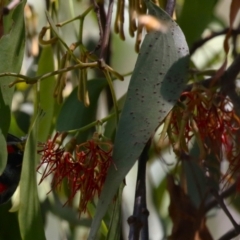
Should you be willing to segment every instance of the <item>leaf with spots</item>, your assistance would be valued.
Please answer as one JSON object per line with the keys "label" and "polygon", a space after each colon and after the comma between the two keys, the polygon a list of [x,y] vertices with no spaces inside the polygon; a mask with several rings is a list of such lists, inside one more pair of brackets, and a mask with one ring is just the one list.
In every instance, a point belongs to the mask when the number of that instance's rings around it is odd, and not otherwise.
{"label": "leaf with spots", "polygon": [[121,116],[114,144],[113,157],[115,165],[110,168],[106,180],[98,205],[90,234],[89,239],[94,239],[101,220],[114,196],[119,185],[140,155],[146,143],[169,112],[177,101],[185,85],[185,81],[188,67],[188,47],[184,36],[180,28],[171,18],[168,14],[149,1],[146,1],[149,13],[159,19],[164,31],[159,31],[151,32],[146,35],[141,47],[140,51],[130,83],[128,90],[124,107]]}

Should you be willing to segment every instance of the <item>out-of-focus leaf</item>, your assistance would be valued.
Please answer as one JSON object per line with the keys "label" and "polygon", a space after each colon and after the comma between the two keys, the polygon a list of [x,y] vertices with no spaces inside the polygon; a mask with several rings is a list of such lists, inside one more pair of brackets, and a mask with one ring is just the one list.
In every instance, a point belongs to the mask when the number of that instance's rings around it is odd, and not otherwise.
{"label": "out-of-focus leaf", "polygon": [[[19,72],[21,68],[24,50],[24,39],[25,35],[24,26],[24,6],[27,1],[22,1],[16,8],[13,13],[12,18],[13,21],[12,28],[9,34],[4,35],[0,40],[0,73],[9,72]],[[9,88],[9,83],[13,81],[13,77],[2,77],[0,80],[0,117],[0,137],[1,145],[0,150],[1,154],[0,159],[0,172],[1,174],[6,165],[7,158],[6,149],[6,144],[5,140],[3,136],[6,136],[10,125],[11,110],[11,105],[14,88]]]}
{"label": "out-of-focus leaf", "polygon": [[201,0],[185,0],[184,3],[181,13],[181,14],[178,19],[178,22],[182,29],[186,37],[189,46],[191,47],[194,42],[200,38],[204,30],[213,19],[213,11],[215,6],[217,2],[217,0],[200,1]]}
{"label": "out-of-focus leaf", "polygon": [[11,202],[7,202],[9,203],[0,206],[0,217],[1,215],[0,222],[0,240],[14,239],[18,240],[21,239],[19,227],[18,223],[17,214],[15,213],[10,213],[9,210],[11,207]]}
{"label": "out-of-focus leaf", "polygon": [[170,221],[169,215],[166,212],[166,207],[168,202],[166,196],[168,196],[167,189],[167,182],[165,177],[157,187],[150,186],[152,187],[151,190],[153,194],[153,200],[154,206],[160,211],[156,211],[156,214],[158,214],[159,219],[162,224],[163,230],[163,235],[166,236],[167,230],[167,226],[169,225]]}
{"label": "out-of-focus leaf", "polygon": [[44,228],[42,220],[39,202],[38,197],[36,177],[36,166],[38,158],[37,151],[37,134],[38,130],[37,128],[39,119],[38,115],[33,125],[32,129],[30,130],[28,138],[25,147],[23,162],[21,177],[20,182],[20,200],[19,219],[19,223],[22,239],[27,240],[33,240],[31,239],[40,240],[44,240],[45,238]]}
{"label": "out-of-focus leaf", "polygon": [[0,129],[0,174],[2,174],[4,170],[6,165],[6,161],[3,161],[7,159],[7,154],[8,156],[7,150],[7,146],[5,138]]}
{"label": "out-of-focus leaf", "polygon": [[201,203],[202,202],[204,197],[205,197],[206,190],[209,189],[206,185],[206,179],[203,170],[195,163],[193,159],[190,160],[192,161],[183,161],[183,167],[186,179],[187,188],[187,192],[191,199],[195,207],[198,207]]}
{"label": "out-of-focus leaf", "polygon": [[24,132],[26,135],[28,131],[29,130],[31,118],[30,114],[19,110],[18,110],[14,112],[14,116],[16,120],[18,127],[19,125],[20,130]]}
{"label": "out-of-focus leaf", "polygon": [[121,116],[114,144],[113,154],[113,158],[115,165],[110,167],[97,208],[95,217],[92,226],[89,239],[93,239],[97,232],[100,222],[107,210],[108,206],[122,181],[140,155],[145,145],[157,127],[163,120],[172,108],[178,99],[185,85],[187,69],[188,69],[188,47],[183,34],[181,30],[168,14],[149,1],[146,2],[150,14],[158,18],[165,27],[165,31],[162,32],[158,31],[147,34],[143,42],[130,83],[124,107]]}
{"label": "out-of-focus leaf", "polygon": [[[95,120],[97,105],[99,96],[101,92],[107,85],[106,79],[94,79],[87,82],[87,88],[89,92],[90,106],[86,108],[83,103],[78,100],[77,95],[77,88],[74,89],[70,95],[66,100],[63,105],[57,120],[56,129],[61,132],[80,128],[90,123]],[[81,139],[85,139],[89,132],[88,130],[81,134]]]}
{"label": "out-of-focus leaf", "polygon": [[52,196],[48,195],[48,199],[44,202],[44,206],[46,210],[46,211],[50,211],[56,216],[66,221],[71,225],[73,226],[90,227],[91,221],[91,219],[87,218],[79,218],[79,214],[72,207],[67,205],[63,207],[63,204],[59,199],[55,192],[53,191],[51,195]]}
{"label": "out-of-focus leaf", "polygon": [[[55,83],[56,85],[54,76],[52,76],[40,82],[40,101],[39,103],[42,110],[43,110],[45,114],[44,116],[39,123],[39,125],[38,140],[43,142],[46,141],[47,137],[48,137],[54,120],[55,120],[54,115],[54,108],[57,103],[53,97],[53,94]],[[48,45],[48,47],[43,48],[38,64],[38,68],[37,75],[41,75],[45,73],[54,71],[54,63],[52,47]]]}
{"label": "out-of-focus leaf", "polygon": [[220,178],[220,163],[216,156],[212,155],[208,155],[206,159],[205,160],[205,166],[211,173],[211,178],[207,178],[205,175],[204,170],[202,167],[200,167],[198,163],[199,159],[198,160],[199,155],[200,155],[198,146],[197,146],[196,142],[195,142],[190,152],[190,157],[189,161],[183,161],[183,167],[186,179],[187,189],[187,193],[190,197],[195,207],[199,207],[200,204],[208,197],[210,197],[209,193],[209,189],[212,188],[218,191],[218,185]]}
{"label": "out-of-focus leaf", "polygon": [[11,118],[11,122],[9,130],[9,132],[16,136],[21,137],[25,135],[25,134],[19,127],[16,120],[15,116],[12,114]]}
{"label": "out-of-focus leaf", "polygon": [[173,222],[173,227],[171,236],[167,239],[172,240],[213,240],[213,239],[205,223],[204,210],[195,208],[192,203],[189,197],[184,192],[182,188],[174,183],[173,177],[169,175],[167,178],[167,186],[170,196],[169,214]]}

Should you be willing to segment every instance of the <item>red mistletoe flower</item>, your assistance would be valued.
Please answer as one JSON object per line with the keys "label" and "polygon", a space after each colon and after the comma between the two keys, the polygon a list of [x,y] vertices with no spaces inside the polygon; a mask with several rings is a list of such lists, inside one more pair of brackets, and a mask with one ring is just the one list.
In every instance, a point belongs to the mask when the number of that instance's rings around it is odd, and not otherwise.
{"label": "red mistletoe flower", "polygon": [[39,184],[47,177],[53,173],[54,173],[52,184],[54,187],[61,183],[66,174],[65,175],[65,170],[64,166],[66,162],[66,158],[68,158],[68,154],[65,152],[64,148],[61,147],[61,139],[59,142],[59,138],[61,138],[61,136],[58,132],[54,137],[53,139],[49,139],[46,143],[39,144],[39,147],[42,149],[37,152],[42,155],[41,156],[41,164],[38,166],[37,171],[39,171],[40,167],[44,165],[44,170],[41,178]]}
{"label": "red mistletoe flower", "polygon": [[186,92],[181,95],[185,98],[183,106],[177,105],[173,110],[169,128],[171,134],[169,138],[173,146],[179,151],[188,152],[188,145],[190,140],[195,137],[199,146],[201,158],[205,158],[206,154],[213,153],[220,161],[222,158],[222,150],[224,149],[226,155],[229,161],[231,161],[233,157],[233,148],[235,140],[235,135],[240,126],[240,121],[232,108],[232,104],[228,98],[217,93],[213,93],[207,90],[201,89],[197,89],[190,92]]}
{"label": "red mistletoe flower", "polygon": [[166,119],[165,123],[167,127],[168,138],[177,156],[182,156],[182,153],[188,153],[191,145],[191,141],[194,137],[199,149],[199,160],[204,162],[208,166],[213,166],[211,160],[213,154],[219,161],[219,162],[225,159],[230,163],[227,172],[223,173],[221,180],[225,185],[236,180],[238,188],[240,190],[240,176],[239,172],[240,166],[240,149],[239,145],[240,137],[240,120],[234,110],[233,105],[228,97],[224,96],[217,92],[212,92],[211,90],[200,87],[188,92],[184,92],[181,97],[181,101],[174,108]]}
{"label": "red mistletoe flower", "polygon": [[[40,184],[48,175],[53,174],[52,188],[56,187],[60,185],[63,179],[67,179],[68,184],[71,189],[71,196],[69,196],[68,203],[74,197],[78,190],[81,194],[79,205],[79,212],[86,212],[87,203],[93,199],[95,195],[99,196],[107,174],[108,169],[112,163],[112,144],[95,139],[93,139],[79,145],[74,145],[74,151],[68,151],[60,145],[57,140],[59,134],[56,134],[53,140],[48,140],[47,143],[41,145],[42,149],[38,152],[42,155],[40,165],[38,169],[43,165],[46,165],[40,181]],[[74,144],[70,144],[72,150]]]}

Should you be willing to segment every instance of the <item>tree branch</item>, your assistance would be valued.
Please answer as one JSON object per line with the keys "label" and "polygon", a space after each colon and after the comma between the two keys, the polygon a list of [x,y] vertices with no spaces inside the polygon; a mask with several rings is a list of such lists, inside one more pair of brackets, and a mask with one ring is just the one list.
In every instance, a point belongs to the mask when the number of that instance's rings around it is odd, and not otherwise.
{"label": "tree branch", "polygon": [[110,0],[109,3],[107,17],[105,26],[104,31],[103,39],[101,44],[100,55],[100,59],[104,59],[104,61],[106,57],[106,53],[108,46],[109,40],[111,27],[111,23],[112,17],[113,7],[114,1],[112,0]]}
{"label": "tree branch", "polygon": [[[240,72],[240,53],[235,59],[233,62],[220,78],[216,84],[221,87],[221,90],[222,94],[227,95],[228,95],[232,102],[235,110],[239,117],[240,115],[240,98],[236,92],[235,90],[236,86],[235,85],[235,81],[237,77]],[[207,88],[211,85],[212,79],[213,78],[208,78],[198,83],[201,84]],[[183,92],[187,91],[191,91],[192,88],[194,84],[189,84],[184,90]]]}
{"label": "tree branch", "polygon": [[[203,45],[208,41],[218,36],[224,35],[225,34],[229,32],[229,28],[226,28],[221,31],[217,32],[212,32],[209,36],[194,43],[191,49],[190,50],[190,55],[192,55],[197,49]],[[235,36],[239,34],[240,34],[240,29],[232,29],[232,32],[231,32],[233,36]]]}
{"label": "tree branch", "polygon": [[235,231],[237,230],[234,228],[232,229],[219,238],[218,240],[230,240],[239,235],[239,231]]}
{"label": "tree branch", "polygon": [[214,197],[215,197],[221,208],[227,216],[233,225],[236,232],[238,232],[239,235],[240,233],[240,227],[234,219],[226,206],[223,199],[218,193],[215,189],[211,189],[211,192]]}
{"label": "tree branch", "polygon": [[100,48],[103,38],[103,26],[102,28],[103,24],[105,27],[106,17],[105,12],[103,7],[103,11],[101,11],[100,6],[100,5],[104,5],[101,3],[97,3],[96,0],[91,0],[92,3],[94,7],[94,10],[96,14],[98,24],[99,28],[99,40],[97,45],[94,51],[98,50]]}
{"label": "tree branch", "polygon": [[235,83],[236,78],[240,71],[240,55],[238,55],[235,59],[233,63],[231,65],[225,72],[221,78],[220,80],[221,86],[221,91],[224,95],[228,95],[232,102],[234,106],[235,111],[239,117],[240,115],[240,98],[236,92],[235,89],[236,88]]}
{"label": "tree branch", "polygon": [[[220,196],[219,197],[223,199],[228,197],[235,192],[236,192],[236,183],[233,184],[227,189],[221,193],[220,192]],[[218,202],[216,198],[211,198],[213,199],[209,200],[210,201],[206,203],[205,208],[205,213],[206,213],[210,210],[218,205]]]}
{"label": "tree branch", "polygon": [[146,175],[146,164],[148,160],[148,153],[151,143],[151,138],[146,145],[138,161],[138,170],[136,187],[135,198],[134,208],[133,215],[128,218],[128,223],[130,227],[129,238],[129,240],[138,240],[141,235],[141,240],[148,240],[149,238],[148,227],[148,217],[149,213],[147,209],[146,198],[146,185],[145,181]]}
{"label": "tree branch", "polygon": [[165,10],[172,18],[173,13],[175,8],[176,0],[167,0],[167,4],[166,5]]}

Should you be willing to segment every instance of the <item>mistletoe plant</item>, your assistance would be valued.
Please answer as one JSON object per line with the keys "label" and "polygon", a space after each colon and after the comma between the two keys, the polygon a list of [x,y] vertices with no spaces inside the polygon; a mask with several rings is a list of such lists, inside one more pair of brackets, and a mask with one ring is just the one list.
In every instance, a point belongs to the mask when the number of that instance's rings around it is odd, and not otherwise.
{"label": "mistletoe plant", "polygon": [[[0,238],[11,239],[46,239],[44,228],[46,224],[45,219],[49,211],[68,223],[69,231],[63,233],[66,239],[122,239],[125,232],[131,240],[154,238],[149,230],[148,217],[152,213],[148,210],[146,182],[149,174],[146,167],[159,160],[167,173],[159,186],[153,188],[153,199],[156,208],[161,207],[166,192],[169,198],[168,216],[164,217],[156,210],[159,217],[165,225],[163,236],[172,239],[198,239],[211,240],[215,237],[206,223],[208,212],[219,205],[233,225],[233,229],[223,234],[219,239],[231,239],[240,234],[240,224],[234,219],[225,203],[224,199],[231,196],[234,206],[240,208],[235,201],[238,197],[240,156],[239,139],[240,119],[239,98],[235,85],[240,63],[238,44],[239,27],[235,29],[233,24],[240,8],[239,0],[231,0],[229,27],[200,39],[203,32],[213,22],[212,13],[218,0],[203,1],[200,7],[198,1],[150,0],[108,1],[101,0],[77,1],[46,1],[45,24],[38,32],[36,8],[24,1],[1,2],[0,37],[0,150],[0,199],[11,197],[19,181],[19,188],[13,199],[12,213],[6,213],[10,206],[3,205],[3,214],[7,220],[1,225]],[[135,50],[138,54],[135,66],[130,73],[118,71],[112,60],[115,55],[113,41],[116,36],[122,40],[127,38],[125,27],[125,19],[128,18],[129,35],[135,38]],[[126,176],[137,161],[138,165],[133,212],[128,218],[129,231],[121,229],[124,222],[121,212],[124,207],[122,196],[126,183]],[[195,64],[194,55],[208,41],[220,35],[224,35],[222,58],[215,56],[201,69]],[[118,90],[114,83],[118,80],[123,81],[127,76],[131,77],[127,92],[121,99],[117,97]],[[96,43],[87,34],[90,29],[90,18],[99,38]],[[21,177],[12,178],[13,172],[10,167],[15,156],[22,161],[12,166]],[[31,105],[28,117],[21,112],[21,107],[29,101]],[[85,235],[78,235],[75,230],[84,226],[91,230]],[[173,164],[169,165],[165,158],[165,152],[170,152]],[[99,100],[101,92],[105,92],[106,100]],[[20,137],[26,135],[26,139],[15,138],[9,132]],[[28,70],[24,70],[25,63],[30,62]],[[223,170],[222,164],[228,162],[228,167]],[[100,110],[105,110],[106,115],[101,117]],[[66,28],[71,37],[65,35]],[[16,100],[20,93],[20,103]],[[14,179],[13,184],[7,179]],[[8,227],[13,225],[14,231]]]}

